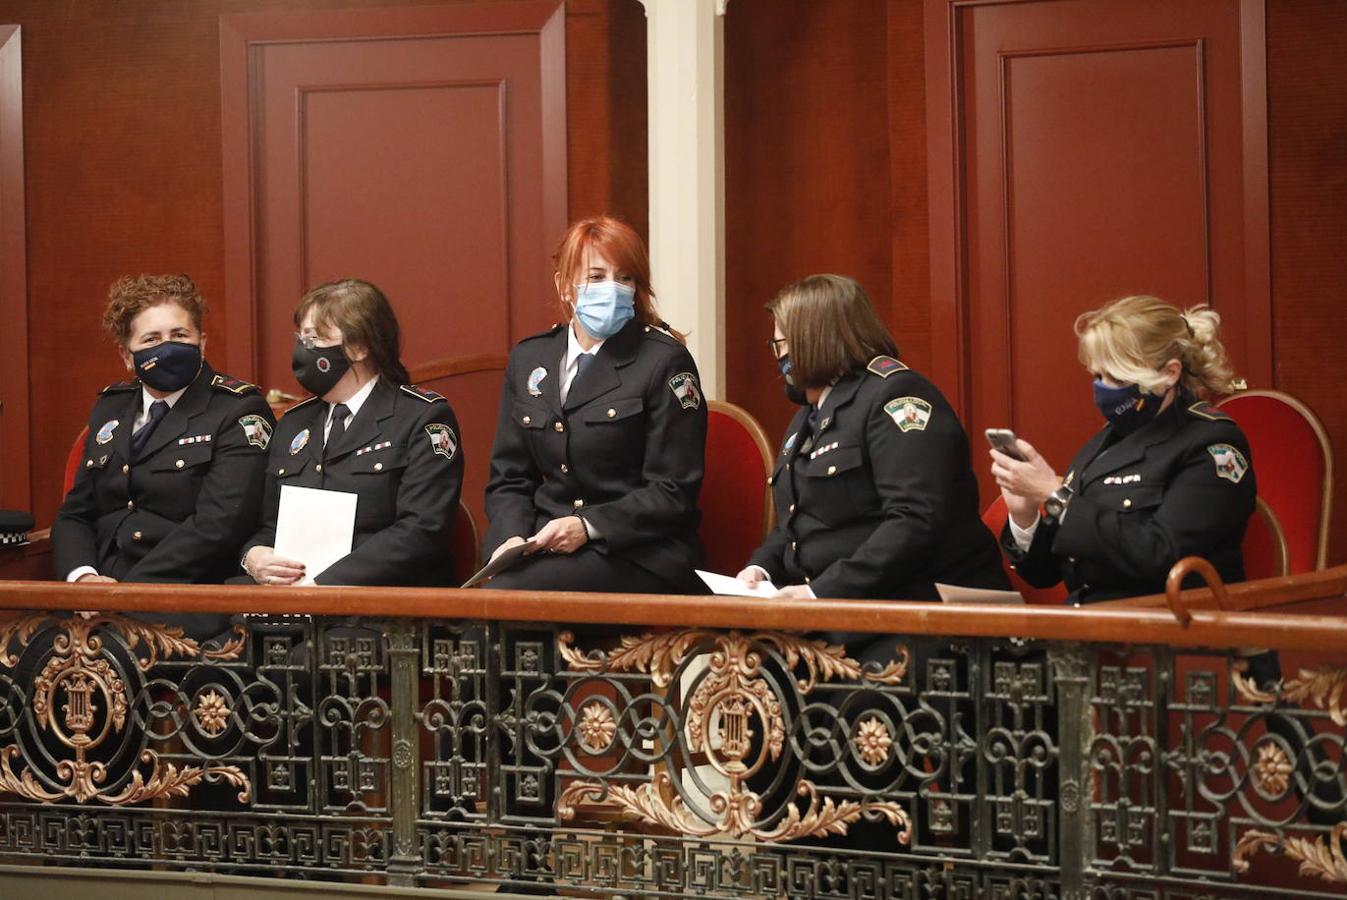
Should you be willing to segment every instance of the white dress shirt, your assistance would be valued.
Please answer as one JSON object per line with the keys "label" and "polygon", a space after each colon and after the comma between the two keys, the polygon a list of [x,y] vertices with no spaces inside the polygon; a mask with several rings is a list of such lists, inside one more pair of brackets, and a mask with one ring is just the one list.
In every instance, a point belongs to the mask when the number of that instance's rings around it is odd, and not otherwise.
{"label": "white dress shirt", "polygon": [[[351,398],[340,402],[345,404],[349,412],[344,423],[344,428],[349,427],[360,408],[369,396],[380,376],[375,376],[363,385]],[[325,445],[332,426],[332,414],[337,404],[329,404],[328,414],[325,419],[323,436]]]}
{"label": "white dress shirt", "polygon": [[585,350],[580,344],[575,333],[576,324],[572,322],[567,328],[567,349],[561,361],[561,379],[559,387],[559,397],[563,404],[568,396],[570,386],[578,372],[577,359],[583,354],[596,355],[605,341],[599,340],[590,350]]}

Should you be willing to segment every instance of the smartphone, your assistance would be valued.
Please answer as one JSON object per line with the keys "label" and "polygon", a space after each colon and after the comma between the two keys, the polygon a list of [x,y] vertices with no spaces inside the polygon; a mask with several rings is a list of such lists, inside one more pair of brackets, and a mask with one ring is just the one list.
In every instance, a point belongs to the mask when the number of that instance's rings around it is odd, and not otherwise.
{"label": "smartphone", "polygon": [[987,428],[984,433],[989,444],[995,449],[1018,461],[1026,461],[1024,457],[1016,447],[1017,437],[1013,431],[1008,429]]}

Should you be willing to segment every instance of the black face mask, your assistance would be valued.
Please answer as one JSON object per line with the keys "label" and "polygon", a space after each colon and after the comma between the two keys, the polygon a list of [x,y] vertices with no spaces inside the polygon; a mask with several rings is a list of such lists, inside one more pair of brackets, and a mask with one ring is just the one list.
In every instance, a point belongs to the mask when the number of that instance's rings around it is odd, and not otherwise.
{"label": "black face mask", "polygon": [[798,405],[808,405],[809,402],[803,390],[795,384],[792,374],[792,365],[788,354],[784,354],[777,359],[779,370],[785,381],[785,392],[788,399]]}
{"label": "black face mask", "polygon": [[202,367],[202,354],[199,346],[176,341],[166,341],[154,346],[135,351],[132,355],[136,373],[145,384],[154,389],[170,393],[186,388],[196,377]]}
{"label": "black face mask", "polygon": [[307,348],[301,340],[296,339],[292,357],[292,371],[296,379],[303,388],[316,396],[321,397],[328,393],[337,384],[350,368],[350,363],[341,346]]}

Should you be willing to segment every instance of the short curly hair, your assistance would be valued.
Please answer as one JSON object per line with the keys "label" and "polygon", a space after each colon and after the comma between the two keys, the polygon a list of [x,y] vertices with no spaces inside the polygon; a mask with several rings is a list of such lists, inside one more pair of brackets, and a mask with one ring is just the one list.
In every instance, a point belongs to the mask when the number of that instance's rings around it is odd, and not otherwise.
{"label": "short curly hair", "polygon": [[103,315],[102,324],[119,346],[126,347],[129,343],[131,324],[135,317],[146,309],[164,302],[174,302],[189,313],[197,330],[201,331],[206,303],[192,280],[187,274],[167,275],[142,275],[136,277],[124,276],[113,283],[109,288],[107,305]]}

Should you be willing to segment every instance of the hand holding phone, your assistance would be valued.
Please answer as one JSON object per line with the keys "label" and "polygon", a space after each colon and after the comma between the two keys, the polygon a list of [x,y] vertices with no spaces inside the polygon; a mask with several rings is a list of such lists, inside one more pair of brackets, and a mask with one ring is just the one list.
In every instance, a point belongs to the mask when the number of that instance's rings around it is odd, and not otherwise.
{"label": "hand holding phone", "polygon": [[1007,429],[987,428],[984,434],[990,446],[1017,461],[1023,462],[1027,460],[1018,449],[1017,444],[1018,438],[1012,430]]}

